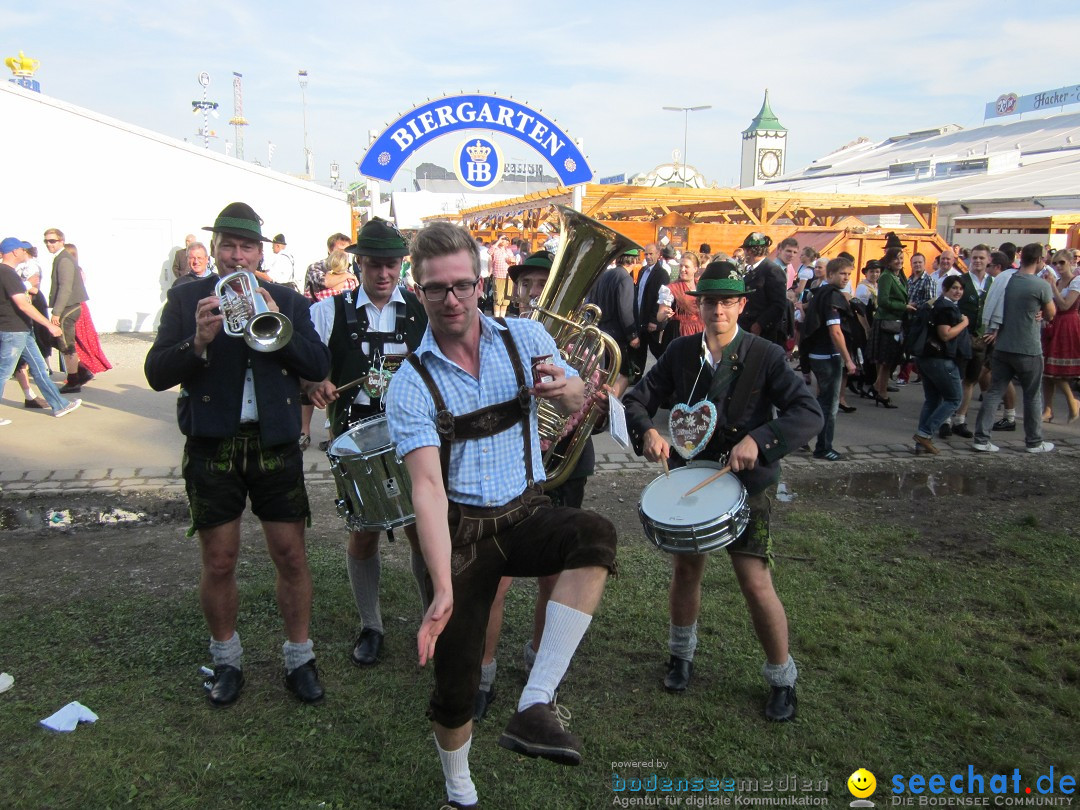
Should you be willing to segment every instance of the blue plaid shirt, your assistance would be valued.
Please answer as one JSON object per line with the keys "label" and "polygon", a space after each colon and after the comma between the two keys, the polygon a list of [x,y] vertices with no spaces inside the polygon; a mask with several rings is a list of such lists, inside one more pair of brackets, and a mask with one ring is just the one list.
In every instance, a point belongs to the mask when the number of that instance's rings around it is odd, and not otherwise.
{"label": "blue plaid shirt", "polygon": [[[451,447],[447,493],[450,501],[475,506],[500,506],[521,494],[526,486],[523,436],[519,423],[511,428],[487,438],[454,442]],[[481,313],[480,376],[477,380],[442,353],[429,327],[415,352],[436,383],[449,410],[457,416],[516,398],[518,385],[503,340],[495,332],[503,327]],[[391,436],[400,458],[424,446],[440,447],[440,438],[436,428],[436,407],[427,386],[410,363],[404,363],[394,375],[388,392],[386,409]],[[578,374],[563,361],[553,340],[539,323],[524,319],[511,319],[507,322],[522,362],[527,384],[531,385],[531,356],[552,355],[554,363],[564,368],[568,377]],[[537,427],[537,404],[534,398],[530,417],[532,437],[533,477],[536,482],[545,480]]]}

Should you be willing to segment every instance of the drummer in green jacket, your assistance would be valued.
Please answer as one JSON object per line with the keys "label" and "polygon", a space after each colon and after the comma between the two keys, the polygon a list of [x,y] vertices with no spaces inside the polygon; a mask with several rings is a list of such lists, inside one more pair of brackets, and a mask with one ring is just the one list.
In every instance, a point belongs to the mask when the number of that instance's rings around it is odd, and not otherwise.
{"label": "drummer in green jacket", "polygon": [[[747,303],[744,281],[733,263],[715,260],[704,271],[695,290],[704,333],[674,340],[645,378],[624,398],[628,430],[636,451],[651,461],[671,460],[671,466],[682,466],[684,457],[715,461],[725,459],[746,490],[749,519],[746,529],[726,548],[766,658],[763,674],[771,689],[765,708],[766,719],[783,722],[795,718],[797,667],[789,653],[787,615],[771,581],[772,541],[769,529],[771,504],[768,493],[779,480],[781,458],[820,432],[824,420],[818,402],[799,375],[787,363],[783,348],[738,328],[738,318]],[[663,686],[670,692],[685,692],[691,679],[706,553],[674,553],[670,593],[669,664]],[[674,437],[681,454],[671,457],[670,446],[651,421],[657,410],[672,401],[709,415],[714,430]],[[718,504],[717,517],[725,511],[725,505]]]}

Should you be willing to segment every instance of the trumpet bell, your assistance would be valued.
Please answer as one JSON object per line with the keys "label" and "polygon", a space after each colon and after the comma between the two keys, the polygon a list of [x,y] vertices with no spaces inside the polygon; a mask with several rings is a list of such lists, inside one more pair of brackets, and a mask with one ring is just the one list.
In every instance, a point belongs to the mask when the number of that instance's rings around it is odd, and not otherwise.
{"label": "trumpet bell", "polygon": [[271,352],[280,349],[290,341],[294,327],[285,315],[270,310],[262,296],[255,293],[259,281],[251,272],[238,270],[221,278],[214,289],[220,301],[219,305],[224,318],[223,331],[231,337],[241,337],[252,350],[260,352]]}

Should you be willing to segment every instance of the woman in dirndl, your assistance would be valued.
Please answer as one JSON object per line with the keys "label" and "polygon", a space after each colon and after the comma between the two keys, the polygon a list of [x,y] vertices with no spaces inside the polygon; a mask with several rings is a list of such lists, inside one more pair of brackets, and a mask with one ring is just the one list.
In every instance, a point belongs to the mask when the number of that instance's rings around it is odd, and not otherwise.
{"label": "woman in dirndl", "polygon": [[905,284],[899,278],[903,268],[903,248],[894,247],[887,250],[882,260],[882,271],[878,280],[877,303],[866,352],[868,360],[877,365],[876,381],[870,393],[875,404],[888,408],[895,408],[888,396],[888,381],[893,369],[901,359],[902,353],[901,331],[903,318],[906,312],[908,298]]}
{"label": "woman in dirndl", "polygon": [[1071,250],[1059,250],[1052,258],[1051,262],[1058,275],[1057,283],[1052,285],[1057,315],[1045,327],[1042,334],[1044,362],[1043,394],[1044,406],[1043,421],[1052,421],[1054,388],[1058,388],[1064,393],[1069,411],[1067,422],[1071,423],[1080,417],[1080,404],[1070,386],[1071,382],[1080,376],[1080,279]]}

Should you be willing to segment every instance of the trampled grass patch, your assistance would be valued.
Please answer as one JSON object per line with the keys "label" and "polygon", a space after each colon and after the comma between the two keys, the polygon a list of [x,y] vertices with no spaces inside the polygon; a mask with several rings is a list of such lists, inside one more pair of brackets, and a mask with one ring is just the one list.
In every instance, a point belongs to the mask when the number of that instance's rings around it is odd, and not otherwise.
{"label": "trampled grass patch", "polygon": [[[619,578],[613,581],[559,695],[586,747],[583,766],[569,769],[514,756],[496,745],[526,677],[520,650],[530,632],[535,587],[522,581],[510,593],[500,651],[496,703],[473,737],[472,765],[484,808],[600,808],[632,793],[612,790],[613,780],[659,776],[828,780],[823,795],[834,808],[850,803],[845,780],[859,766],[878,775],[877,805],[886,805],[891,774],[1012,773],[1080,773],[1077,727],[1080,716],[1080,588],[1072,564],[1075,540],[1052,521],[1003,521],[976,537],[959,534],[948,523],[929,533],[894,515],[874,515],[872,521],[807,503],[785,512],[777,524],[777,587],[790,615],[793,651],[800,668],[800,715],[793,725],[769,725],[763,719],[762,656],[724,553],[715,554],[707,573],[694,682],[685,696],[667,695],[660,686],[666,660],[668,559],[635,535],[622,537]],[[6,807],[438,808],[443,795],[441,773],[424,713],[432,675],[416,666],[417,597],[400,545],[384,566],[383,612],[388,631],[384,661],[374,669],[358,670],[347,660],[357,629],[338,533],[312,539],[309,554],[317,586],[312,635],[328,699],[319,707],[300,706],[283,688],[280,650],[282,631],[274,598],[272,569],[264,554],[246,554],[241,571],[241,617],[247,685],[237,706],[212,712],[203,699],[198,666],[207,662],[206,633],[194,588],[162,597],[124,586],[63,602],[42,603],[21,592],[0,595],[6,649],[0,667],[16,676],[14,689],[0,697],[0,778]],[[47,733],[36,722],[73,699],[98,712],[101,721],[68,734]]]}

